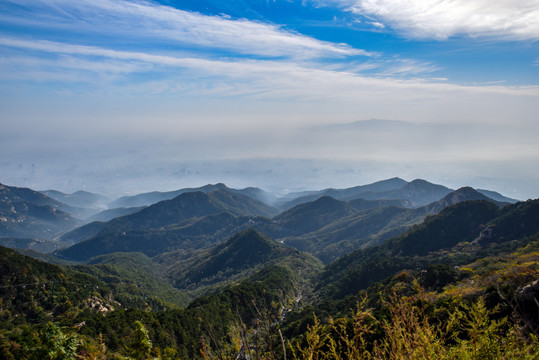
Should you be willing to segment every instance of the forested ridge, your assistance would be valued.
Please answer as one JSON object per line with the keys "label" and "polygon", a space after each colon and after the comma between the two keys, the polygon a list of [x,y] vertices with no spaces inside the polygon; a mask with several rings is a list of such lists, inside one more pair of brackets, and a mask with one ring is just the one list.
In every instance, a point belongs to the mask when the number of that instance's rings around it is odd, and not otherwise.
{"label": "forested ridge", "polygon": [[[471,189],[461,189],[428,206],[400,208],[386,202],[342,201],[323,194],[317,199],[292,208],[271,219],[242,211],[265,208],[255,201],[241,206],[242,194],[183,194],[171,204],[182,214],[188,214],[180,199],[202,198],[210,213],[198,206],[194,217],[184,216],[174,220],[166,202],[109,223],[109,229],[119,226],[127,234],[141,216],[156,211],[161,219],[145,218],[145,222],[158,224],[157,232],[182,232],[180,244],[196,244],[197,236],[208,241],[205,246],[163,247],[162,253],[108,252],[79,263],[56,260],[61,266],[38,260],[55,258],[27,251],[28,256],[0,246],[0,358],[11,359],[482,359],[539,358],[539,199],[507,205],[484,199]],[[327,234],[323,241],[334,238],[334,246],[343,247],[355,230],[388,226],[371,219],[388,216],[396,223],[416,218],[396,236],[374,240],[324,265],[314,250],[320,248],[315,237]],[[227,235],[222,242],[201,236],[211,226]],[[309,254],[290,246],[304,240]],[[146,232],[145,244],[156,232],[142,227],[135,231]],[[104,231],[100,236],[115,239],[123,234]],[[275,241],[270,234],[292,234]],[[396,190],[383,190],[389,200]],[[404,189],[411,195],[417,184]],[[354,225],[366,217],[369,221]]]}

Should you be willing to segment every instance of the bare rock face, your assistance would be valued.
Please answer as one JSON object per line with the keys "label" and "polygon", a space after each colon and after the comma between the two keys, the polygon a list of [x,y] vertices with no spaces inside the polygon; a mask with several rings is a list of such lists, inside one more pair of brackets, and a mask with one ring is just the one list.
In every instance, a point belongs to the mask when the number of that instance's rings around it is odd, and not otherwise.
{"label": "bare rock face", "polygon": [[[86,305],[91,309],[95,310],[102,313],[106,313],[110,311],[114,311],[115,309],[113,305],[104,301],[96,296],[93,296],[89,298],[88,297]],[[115,301],[115,305],[119,306],[120,304],[116,302]]]}
{"label": "bare rock face", "polygon": [[518,311],[527,325],[531,327],[533,330],[537,330],[539,327],[539,279],[531,283],[526,285],[517,291]]}

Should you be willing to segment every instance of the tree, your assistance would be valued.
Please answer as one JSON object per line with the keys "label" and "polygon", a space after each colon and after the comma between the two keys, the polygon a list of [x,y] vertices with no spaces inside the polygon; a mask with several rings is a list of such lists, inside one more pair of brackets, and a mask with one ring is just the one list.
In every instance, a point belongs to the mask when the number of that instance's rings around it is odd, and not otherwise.
{"label": "tree", "polygon": [[142,322],[137,320],[134,324],[135,328],[133,337],[127,347],[127,352],[131,358],[137,360],[141,360],[152,359],[150,354],[152,349],[152,343],[149,337],[148,332]]}

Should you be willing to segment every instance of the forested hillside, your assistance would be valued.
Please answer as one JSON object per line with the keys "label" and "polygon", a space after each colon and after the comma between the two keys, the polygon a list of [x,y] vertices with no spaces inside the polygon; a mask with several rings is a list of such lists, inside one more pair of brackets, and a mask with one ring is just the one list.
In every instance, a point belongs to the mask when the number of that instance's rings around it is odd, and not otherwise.
{"label": "forested hillside", "polygon": [[[289,209],[274,217],[259,214],[269,209],[257,201],[235,192],[186,193],[108,222],[94,222],[64,236],[62,242],[90,235],[90,239],[58,253],[79,263],[54,260],[63,265],[53,265],[0,247],[0,358],[11,359],[383,359],[534,359],[539,357],[539,282],[539,199],[507,205],[486,197],[470,188],[460,188],[425,206],[410,208],[390,206],[385,200],[339,200],[325,195]],[[37,258],[54,259],[49,256],[28,252]],[[363,248],[350,245],[361,239]],[[417,188],[418,182],[406,189]]]}

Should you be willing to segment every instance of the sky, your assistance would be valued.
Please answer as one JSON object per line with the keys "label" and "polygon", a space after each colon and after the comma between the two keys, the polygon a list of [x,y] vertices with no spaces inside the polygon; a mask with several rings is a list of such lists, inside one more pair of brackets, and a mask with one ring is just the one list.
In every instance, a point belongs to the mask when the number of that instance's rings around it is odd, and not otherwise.
{"label": "sky", "polygon": [[539,0],[182,0],[4,0],[0,2],[0,183],[42,190],[54,189],[66,192],[85,190],[113,196],[223,182],[232,187],[256,186],[275,192],[350,187],[397,176],[409,181],[420,178],[454,188],[465,186],[493,190],[517,199],[539,198]]}

